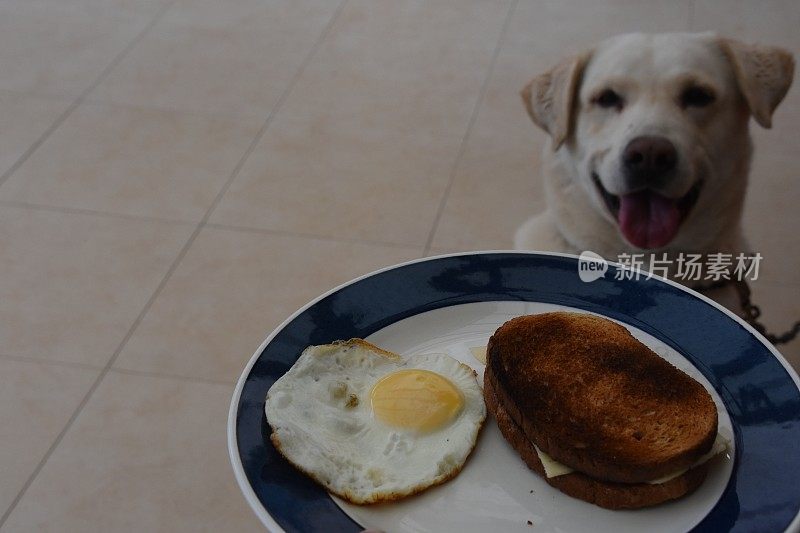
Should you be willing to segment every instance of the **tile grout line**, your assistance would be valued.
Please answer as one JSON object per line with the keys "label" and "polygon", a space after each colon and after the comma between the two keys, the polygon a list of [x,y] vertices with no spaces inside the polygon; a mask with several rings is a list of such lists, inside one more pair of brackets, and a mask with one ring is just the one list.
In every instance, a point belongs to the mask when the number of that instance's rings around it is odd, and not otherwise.
{"label": "tile grout line", "polygon": [[503,46],[510,22],[520,0],[514,0],[509,7],[487,70],[486,77],[481,85],[477,100],[474,106],[465,132],[458,149],[445,190],[440,201],[434,220],[423,250],[423,255],[427,256],[430,250],[452,188],[463,156],[466,150],[466,146],[471,134],[489,85],[497,59]]}
{"label": "tile grout line", "polygon": [[[84,99],[110,72],[152,29],[173,4],[175,0],[163,6],[145,27],[112,61],[100,74],[91,85],[80,94],[73,103],[19,159],[12,166],[9,170],[0,177],[0,186],[7,180],[16,169],[24,163],[69,116],[80,105]],[[8,507],[0,518],[0,531],[11,514],[58,445],[81,411],[107,371],[103,368],[66,423],[54,440]],[[130,336],[126,334],[126,339]]]}
{"label": "tile grout line", "polygon": [[122,368],[111,368],[107,371],[111,373],[149,377],[171,379],[181,381],[196,383],[201,383],[217,385],[224,385],[232,388],[236,383],[236,380],[228,380],[197,377],[184,376],[176,374],[156,372],[135,370]]}
{"label": "tile grout line", "polygon": [[[54,360],[45,359],[32,356],[23,356],[0,353],[0,361],[12,361],[30,364],[70,368],[99,372],[103,370],[105,366],[70,361]],[[222,384],[230,386],[235,385],[236,380],[230,380],[185,376],[177,374],[121,368],[110,368],[108,372],[154,377],[158,377],[185,381],[216,384]]]}
{"label": "tile grout line", "polygon": [[[265,120],[262,126],[201,220],[175,258],[163,278],[149,298],[118,346],[103,368],[66,423],[0,519],[0,531],[29,488],[101,383],[133,334],[176,269],[226,191],[241,169],[245,161],[254,150],[260,139],[264,134],[289,94],[293,89],[303,72],[314,56],[342,11],[347,0],[341,0],[339,5],[303,60],[294,75]],[[163,8],[145,30],[149,31],[172,3]],[[143,31],[125,51],[129,51],[147,32]],[[98,83],[94,83],[86,92],[87,94]],[[80,96],[72,108],[80,104]],[[119,62],[115,59],[111,66]],[[108,68],[102,73],[107,75]]]}
{"label": "tile grout line", "polygon": [[[152,29],[168,10],[177,0],[171,0],[162,7],[147,24],[122,51],[120,51],[87,88],[85,88],[69,106],[45,131],[0,177],[0,187],[4,184],[18,168],[24,164],[38,149],[84,101],[88,96],[130,52]],[[0,527],[3,523],[3,516],[0,520]]]}
{"label": "tile grout line", "polygon": [[190,225],[194,226],[198,223],[190,220],[182,220],[178,218],[171,218],[125,213],[117,213],[106,211],[91,209],[33,203],[16,200],[0,200],[0,205],[11,207],[28,209],[37,211],[58,212],[58,213],[84,215],[126,220],[131,220],[157,222],[167,223],[179,225]]}
{"label": "tile grout line", "polygon": [[[16,208],[40,211],[82,215],[124,220],[129,220],[180,225],[198,225],[195,221],[126,213],[118,213],[100,210],[31,203],[15,200],[0,200],[0,206],[6,206]],[[228,224],[205,222],[204,227],[237,232],[281,236],[346,243],[371,245],[398,248],[418,248],[420,243],[406,243],[365,239],[325,236],[325,235],[284,230],[253,227]]]}
{"label": "tile grout line", "polygon": [[254,233],[264,235],[268,235],[281,236],[321,241],[379,246],[390,248],[407,249],[418,249],[421,243],[403,243],[363,239],[340,237],[334,237],[298,232],[283,230],[261,228],[215,223],[206,223],[205,227],[213,229],[246,233]]}
{"label": "tile grout line", "polygon": [[307,66],[313,58],[346,4],[348,0],[341,0],[333,14],[292,77],[287,86],[281,94],[253,139],[216,196],[198,225],[198,231],[206,225],[212,214],[223,197],[266,132],[273,120],[296,85]]}
{"label": "tile grout line", "polygon": [[189,108],[181,108],[177,106],[172,106],[160,104],[148,104],[132,103],[108,99],[108,100],[88,95],[83,102],[85,105],[97,107],[108,107],[128,110],[141,111],[147,111],[179,115],[188,117],[201,118],[212,120],[224,121],[237,123],[250,120],[260,124],[262,121],[263,113],[257,113],[230,111],[232,112],[220,111],[206,111]]}
{"label": "tile grout line", "polygon": [[102,369],[102,365],[94,365],[87,363],[82,363],[70,361],[55,360],[51,360],[40,358],[33,356],[25,356],[13,355],[5,353],[0,353],[0,360],[7,360],[35,364],[49,365],[98,371]]}

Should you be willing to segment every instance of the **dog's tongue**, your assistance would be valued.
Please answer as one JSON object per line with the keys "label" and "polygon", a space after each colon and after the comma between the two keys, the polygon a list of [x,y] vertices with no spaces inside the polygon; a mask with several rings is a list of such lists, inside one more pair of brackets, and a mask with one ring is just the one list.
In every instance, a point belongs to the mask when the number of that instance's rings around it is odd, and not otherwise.
{"label": "dog's tongue", "polygon": [[681,221],[681,214],[676,200],[666,198],[652,191],[643,191],[620,196],[619,223],[622,232],[629,242],[637,247],[646,249],[659,248],[666,245],[673,239],[677,232]]}

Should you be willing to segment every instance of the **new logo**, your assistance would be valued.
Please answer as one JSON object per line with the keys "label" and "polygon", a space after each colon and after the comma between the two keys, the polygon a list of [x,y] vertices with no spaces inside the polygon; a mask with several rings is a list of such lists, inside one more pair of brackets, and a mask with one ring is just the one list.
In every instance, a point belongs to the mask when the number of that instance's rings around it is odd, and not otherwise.
{"label": "new logo", "polygon": [[608,268],[608,263],[603,257],[591,251],[583,251],[579,257],[579,277],[584,282],[590,282],[604,276]]}

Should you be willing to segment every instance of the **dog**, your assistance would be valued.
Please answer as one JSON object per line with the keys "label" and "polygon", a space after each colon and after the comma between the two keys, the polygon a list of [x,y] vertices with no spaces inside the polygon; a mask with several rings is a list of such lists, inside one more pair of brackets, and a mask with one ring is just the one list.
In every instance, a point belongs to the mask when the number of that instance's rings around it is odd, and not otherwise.
{"label": "dog", "polygon": [[[557,251],[578,254],[588,249],[614,261],[623,254],[643,254],[669,258],[667,275],[690,285],[694,283],[676,278],[675,258],[681,253],[736,255],[750,252],[740,226],[752,150],[749,126],[751,116],[761,127],[770,128],[773,113],[786,94],[793,80],[794,64],[792,54],[780,48],[747,44],[708,33],[628,34],[610,38],[588,52],[567,59],[532,80],[522,91],[523,102],[533,122],[550,135],[543,152],[543,181],[547,210],[524,223],[517,231],[513,242],[516,249]],[[730,307],[729,296],[722,303]]]}

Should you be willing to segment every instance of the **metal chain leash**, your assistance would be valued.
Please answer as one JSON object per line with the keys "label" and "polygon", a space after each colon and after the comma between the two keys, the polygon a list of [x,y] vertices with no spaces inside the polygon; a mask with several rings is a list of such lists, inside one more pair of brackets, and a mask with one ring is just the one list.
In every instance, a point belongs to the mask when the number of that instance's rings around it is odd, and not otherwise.
{"label": "metal chain leash", "polygon": [[739,297],[740,306],[743,312],[745,321],[774,345],[783,344],[790,342],[800,334],[800,321],[798,321],[788,330],[782,334],[778,335],[767,332],[766,327],[758,321],[761,315],[761,311],[759,307],[751,302],[751,290],[745,279],[728,280],[722,279],[705,285],[694,287],[697,291],[702,292],[721,288],[732,283]]}
{"label": "metal chain leash", "polygon": [[744,319],[757,331],[761,334],[770,342],[775,345],[787,343],[795,338],[800,332],[800,321],[795,322],[791,328],[782,334],[778,335],[767,332],[766,327],[758,321],[761,314],[760,308],[751,302],[751,290],[745,279],[738,279],[733,281],[734,287],[738,293],[741,307],[745,315]]}

